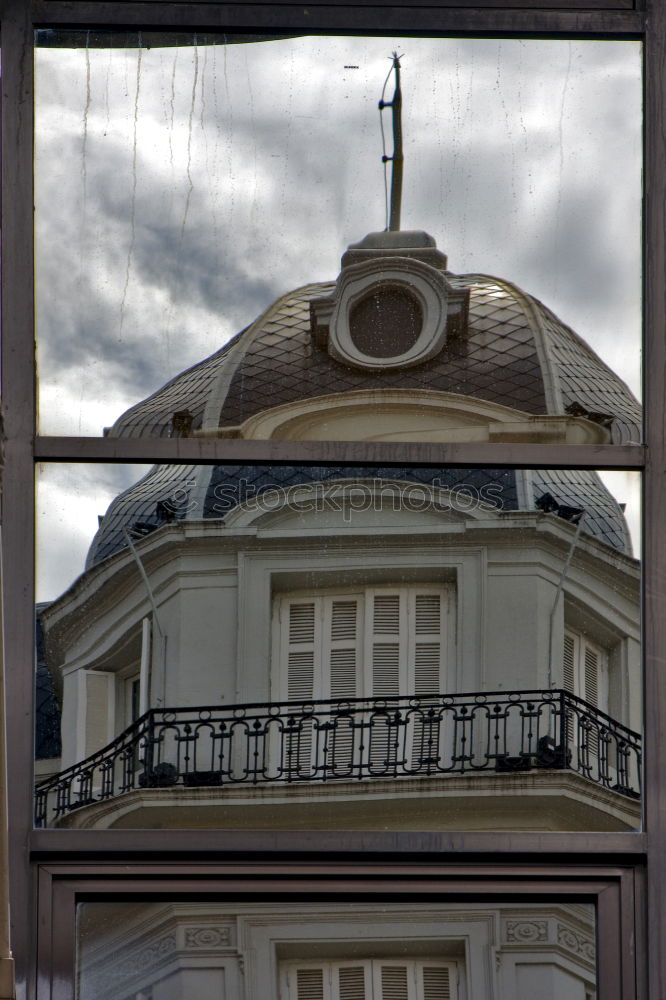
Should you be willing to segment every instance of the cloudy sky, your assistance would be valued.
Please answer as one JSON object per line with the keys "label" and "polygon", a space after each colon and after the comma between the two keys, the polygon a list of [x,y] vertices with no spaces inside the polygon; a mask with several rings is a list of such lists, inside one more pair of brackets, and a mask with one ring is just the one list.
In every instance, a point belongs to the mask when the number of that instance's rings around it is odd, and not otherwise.
{"label": "cloudy sky", "polygon": [[[37,54],[36,190],[40,423],[41,433],[97,435],[122,412],[182,369],[211,353],[289,288],[338,275],[340,255],[349,243],[385,226],[384,185],[377,104],[394,49],[403,54],[405,165],[402,227],[428,229],[456,272],[480,271],[508,278],[543,300],[638,391],[640,380],[640,191],[641,93],[639,45],[630,42],[301,38],[250,44],[139,48],[41,48]],[[52,467],[43,476],[39,501],[43,527],[42,596],[54,596],[77,571],[97,518],[130,474],[128,470]]]}

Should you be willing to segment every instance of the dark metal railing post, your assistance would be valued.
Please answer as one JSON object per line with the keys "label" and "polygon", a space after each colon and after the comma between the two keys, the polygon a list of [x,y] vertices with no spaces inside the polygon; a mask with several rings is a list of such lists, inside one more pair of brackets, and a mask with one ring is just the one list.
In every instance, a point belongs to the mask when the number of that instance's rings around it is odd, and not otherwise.
{"label": "dark metal railing post", "polygon": [[566,767],[569,756],[569,721],[567,717],[567,695],[566,691],[560,691],[560,713],[558,738],[555,742],[555,746],[559,747],[559,752],[562,758],[562,767]]}
{"label": "dark metal railing post", "polygon": [[146,724],[146,732],[144,748],[144,758],[143,762],[144,774],[147,776],[153,773],[155,765],[154,757],[155,739],[155,725],[154,714],[155,710],[150,710],[147,715]]}
{"label": "dark metal railing post", "polygon": [[47,826],[48,818],[48,791],[37,788],[35,795],[34,824],[36,829],[40,829]]}

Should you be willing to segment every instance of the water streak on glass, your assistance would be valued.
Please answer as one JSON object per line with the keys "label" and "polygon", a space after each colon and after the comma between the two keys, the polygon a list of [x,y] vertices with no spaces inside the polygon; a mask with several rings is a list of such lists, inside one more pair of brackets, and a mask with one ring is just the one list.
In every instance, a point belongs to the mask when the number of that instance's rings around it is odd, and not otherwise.
{"label": "water streak on glass", "polygon": [[[129,36],[116,49],[94,34],[45,32],[37,52],[36,211],[41,432],[45,433],[143,435],[210,434],[228,437],[596,442],[640,440],[640,417],[634,400],[614,370],[637,396],[640,388],[640,46],[631,42],[321,38],[287,38],[255,42],[209,37],[199,44],[174,46],[158,36]],[[404,166],[402,237],[426,230],[439,248],[407,238],[364,244],[340,267],[345,250],[385,226],[385,194],[377,104],[393,50],[402,54]],[[311,399],[334,395],[325,421]],[[153,401],[140,403],[172,381]]]}

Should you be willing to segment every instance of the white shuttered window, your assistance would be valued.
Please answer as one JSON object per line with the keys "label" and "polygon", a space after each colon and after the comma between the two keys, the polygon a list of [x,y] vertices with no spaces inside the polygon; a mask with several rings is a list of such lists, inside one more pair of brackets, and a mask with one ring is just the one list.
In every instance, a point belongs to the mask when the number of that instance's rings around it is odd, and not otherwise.
{"label": "white shuttered window", "polygon": [[285,597],[279,601],[278,618],[280,657],[277,700],[307,700],[405,696],[443,693],[451,688],[453,586],[436,587],[369,588],[350,594],[322,594],[307,598]]}
{"label": "white shuttered window", "polygon": [[355,962],[336,961],[299,963],[290,963],[282,969],[282,1000],[457,1000],[457,977],[455,964],[431,960],[400,961],[377,959],[369,959]]}
{"label": "white shuttered window", "polygon": [[607,711],[608,693],[608,658],[605,650],[590,641],[580,633],[568,630],[564,633],[563,672],[563,685],[564,689],[587,701],[590,705],[603,711]]}
{"label": "white shuttered window", "polygon": [[[563,688],[583,699],[590,705],[604,712],[608,712],[608,656],[602,648],[592,643],[580,633],[568,630],[564,633],[563,660]],[[599,756],[601,750],[598,725],[593,717],[576,716],[572,713],[567,715],[566,726],[567,742],[575,744],[582,757],[582,763],[585,768],[591,768],[591,775],[595,775],[597,766],[600,766]]]}
{"label": "white shuttered window", "polygon": [[[453,619],[453,586],[413,586],[397,588],[367,588],[354,592],[282,597],[277,606],[279,653],[276,699],[306,702],[330,699],[344,703],[346,699],[383,699],[435,695],[453,690],[450,676],[455,655]],[[312,777],[323,768],[336,777],[357,776],[359,768],[377,776],[393,773],[405,763],[417,771],[435,766],[439,753],[439,726],[430,722],[414,707],[404,728],[396,728],[394,714],[381,705],[368,707],[365,717],[353,712],[338,711],[324,727],[305,714],[287,734],[288,746],[273,751],[284,758],[281,765],[302,778]]]}

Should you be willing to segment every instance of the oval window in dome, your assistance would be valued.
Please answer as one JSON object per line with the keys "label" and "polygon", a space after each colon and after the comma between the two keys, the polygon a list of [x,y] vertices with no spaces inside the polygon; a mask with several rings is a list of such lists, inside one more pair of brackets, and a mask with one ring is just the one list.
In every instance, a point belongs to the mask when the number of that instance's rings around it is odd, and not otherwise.
{"label": "oval window in dome", "polygon": [[421,333],[423,322],[422,308],[416,297],[404,288],[375,286],[370,293],[364,296],[351,309],[349,319],[350,336],[355,347],[362,353],[375,358],[395,358],[408,352],[416,343]]}

